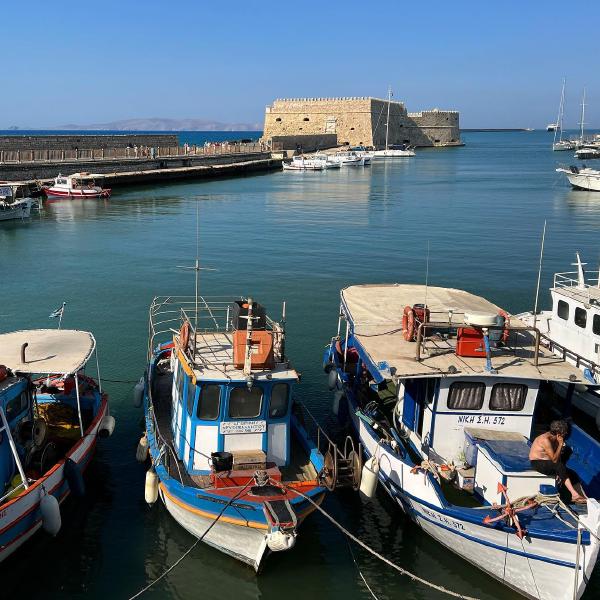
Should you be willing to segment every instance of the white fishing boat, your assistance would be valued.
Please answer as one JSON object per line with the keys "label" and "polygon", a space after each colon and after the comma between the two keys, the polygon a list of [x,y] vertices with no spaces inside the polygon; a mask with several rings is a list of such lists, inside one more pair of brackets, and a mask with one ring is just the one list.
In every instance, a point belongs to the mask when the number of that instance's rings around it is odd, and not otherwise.
{"label": "white fishing boat", "polygon": [[330,155],[330,161],[335,162],[341,166],[365,166],[365,158],[357,155],[357,153],[350,151],[343,151]]}
{"label": "white fishing boat", "polygon": [[312,159],[304,158],[304,156],[294,156],[291,162],[283,162],[282,167],[284,171],[320,171],[326,169],[326,161],[319,159]]}
{"label": "white fishing boat", "polygon": [[108,198],[111,194],[111,189],[105,188],[97,184],[97,180],[101,180],[104,176],[100,174],[93,174],[82,172],[66,176],[58,175],[51,186],[44,187],[43,191],[48,198],[58,198],[62,197],[69,198]]}
{"label": "white fishing boat", "polygon": [[325,169],[334,169],[342,167],[340,163],[331,159],[331,155],[323,153],[319,153],[321,154],[316,154],[312,155],[312,159],[322,161]]}
{"label": "white fishing boat", "polygon": [[473,565],[524,596],[541,600],[571,600],[581,598],[596,563],[600,542],[600,444],[573,424],[567,442],[571,449],[567,467],[578,475],[587,497],[574,504],[558,494],[554,479],[532,469],[529,457],[531,439],[546,430],[554,415],[548,382],[561,382],[573,387],[586,381],[581,371],[542,346],[538,331],[485,299],[462,290],[421,285],[355,285],[342,290],[337,334],[325,351],[324,362],[331,389],[339,388],[350,419],[366,454],[360,491],[372,498],[378,481],[398,508],[436,540]]}
{"label": "white fishing boat", "polygon": [[600,191],[600,170],[593,169],[583,166],[585,167],[580,168],[576,166],[572,166],[568,167],[560,167],[555,170],[559,173],[564,173],[570,184],[576,189],[592,191]]}
{"label": "white fishing boat", "polygon": [[31,198],[23,195],[23,189],[16,184],[4,183],[0,183],[0,221],[18,219],[24,219],[29,217],[31,213],[32,208],[38,204]]}
{"label": "white fishing boat", "polygon": [[[527,312],[517,316],[524,322],[539,329],[544,345],[556,354],[583,371],[586,383],[571,390],[572,396],[569,400],[577,408],[594,419],[600,429],[600,395],[596,386],[600,384],[600,285],[599,270],[586,274],[579,253],[576,253],[576,271],[556,273],[550,293],[552,301],[552,309],[535,314]],[[563,383],[554,386],[562,396],[566,397],[569,390]]]}

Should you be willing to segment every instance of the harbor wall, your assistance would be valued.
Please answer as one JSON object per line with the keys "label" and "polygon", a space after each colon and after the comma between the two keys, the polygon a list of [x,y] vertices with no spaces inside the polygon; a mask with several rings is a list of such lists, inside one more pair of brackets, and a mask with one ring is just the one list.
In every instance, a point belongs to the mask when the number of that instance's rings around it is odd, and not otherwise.
{"label": "harbor wall", "polygon": [[337,135],[333,134],[296,135],[295,135],[275,135],[271,137],[271,142],[273,146],[284,150],[300,150],[304,152],[309,152],[337,147]]}
{"label": "harbor wall", "polygon": [[178,135],[172,134],[131,134],[98,134],[86,135],[82,134],[48,135],[0,135],[0,150],[14,151],[23,150],[58,150],[122,148],[135,146],[160,147],[175,147],[179,145]]}
{"label": "harbor wall", "polygon": [[336,135],[338,145],[362,145],[380,148],[385,146],[387,114],[389,105],[389,129],[388,138],[389,144],[409,144],[415,146],[428,147],[460,146],[459,112],[436,109],[412,113],[408,113],[403,102],[385,100],[369,97],[343,97],[339,98],[309,98],[277,99],[271,105],[266,107],[263,140],[268,141],[283,137],[287,140],[288,145],[293,143],[293,138],[311,135]]}
{"label": "harbor wall", "polygon": [[[272,159],[269,152],[243,153],[221,156],[193,156],[169,157],[153,159],[148,158],[113,160],[97,160],[91,161],[79,160],[43,163],[20,163],[0,165],[0,180],[17,181],[39,180],[44,181],[52,180],[60,173],[66,175],[78,172],[86,172],[110,175],[117,183],[159,180],[197,175],[210,176],[210,171],[215,169],[215,175],[234,172],[237,166],[244,171],[253,170],[253,164],[256,169],[279,168],[282,160]],[[226,170],[221,167],[231,167]]]}

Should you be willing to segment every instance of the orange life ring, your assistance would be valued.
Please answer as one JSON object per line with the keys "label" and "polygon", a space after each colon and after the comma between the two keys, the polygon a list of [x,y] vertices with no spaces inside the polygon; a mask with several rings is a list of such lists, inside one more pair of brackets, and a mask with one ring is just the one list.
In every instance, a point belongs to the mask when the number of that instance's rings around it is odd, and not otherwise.
{"label": "orange life ring", "polygon": [[504,327],[500,341],[505,345],[508,341],[510,333],[508,327],[510,327],[510,315],[503,310],[500,310],[498,314],[505,319],[504,323]]}
{"label": "orange life ring", "polygon": [[181,327],[180,332],[180,343],[183,349],[186,350],[189,342],[190,326],[188,321],[184,321]]}
{"label": "orange life ring", "polygon": [[415,323],[415,316],[413,308],[409,306],[405,306],[403,314],[402,323],[402,329],[403,337],[405,341],[413,341],[414,337]]}

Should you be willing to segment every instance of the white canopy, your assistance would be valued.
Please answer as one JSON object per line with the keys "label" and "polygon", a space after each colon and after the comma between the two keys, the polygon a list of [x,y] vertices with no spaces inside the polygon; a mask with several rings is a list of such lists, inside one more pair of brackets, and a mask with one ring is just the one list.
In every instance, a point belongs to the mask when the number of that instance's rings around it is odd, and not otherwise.
{"label": "white canopy", "polygon": [[[95,349],[96,344],[94,336],[89,332],[77,330],[40,329],[36,330],[24,330],[8,333],[0,334],[0,363],[13,370],[28,373],[50,373],[71,374],[76,372],[86,364]],[[24,343],[28,344],[25,350],[25,362],[21,362],[21,350]]]}

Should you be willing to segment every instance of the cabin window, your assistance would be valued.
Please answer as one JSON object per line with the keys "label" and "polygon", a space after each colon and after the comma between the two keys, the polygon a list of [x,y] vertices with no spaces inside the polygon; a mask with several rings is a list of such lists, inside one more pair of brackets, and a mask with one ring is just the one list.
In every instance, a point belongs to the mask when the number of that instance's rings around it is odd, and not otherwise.
{"label": "cabin window", "polygon": [[229,400],[229,417],[234,418],[254,418],[260,416],[262,405],[263,390],[259,387],[254,387],[249,390],[247,387],[237,387],[231,390]]}
{"label": "cabin window", "polygon": [[200,392],[197,410],[197,418],[201,420],[215,420],[219,417],[220,407],[220,385],[203,385]]}
{"label": "cabin window", "polygon": [[574,318],[574,321],[577,326],[581,328],[585,328],[587,321],[587,311],[584,309],[576,306]]}
{"label": "cabin window", "polygon": [[569,315],[569,307],[568,303],[562,300],[559,300],[558,303],[557,310],[557,314],[561,319],[566,320],[568,319]]}
{"label": "cabin window", "polygon": [[483,404],[485,389],[485,384],[478,382],[457,382],[450,385],[447,403],[447,408],[455,410],[480,410]]}
{"label": "cabin window", "polygon": [[600,335],[600,315],[596,314],[595,314],[593,318],[593,333],[597,335]]}
{"label": "cabin window", "polygon": [[522,384],[504,383],[494,384],[492,389],[489,406],[490,410],[501,411],[521,411],[524,407],[528,389],[527,385]]}
{"label": "cabin window", "polygon": [[196,387],[190,378],[188,382],[187,387],[186,402],[188,415],[191,416],[193,411],[195,396]]}
{"label": "cabin window", "polygon": [[20,415],[23,411],[27,409],[29,403],[28,399],[28,395],[26,390],[19,395],[11,400],[7,402],[6,406],[5,415],[7,421],[10,422],[15,418]]}
{"label": "cabin window", "polygon": [[288,385],[284,383],[276,384],[272,387],[269,411],[269,416],[272,418],[279,418],[283,417],[287,414],[288,406],[289,389]]}

